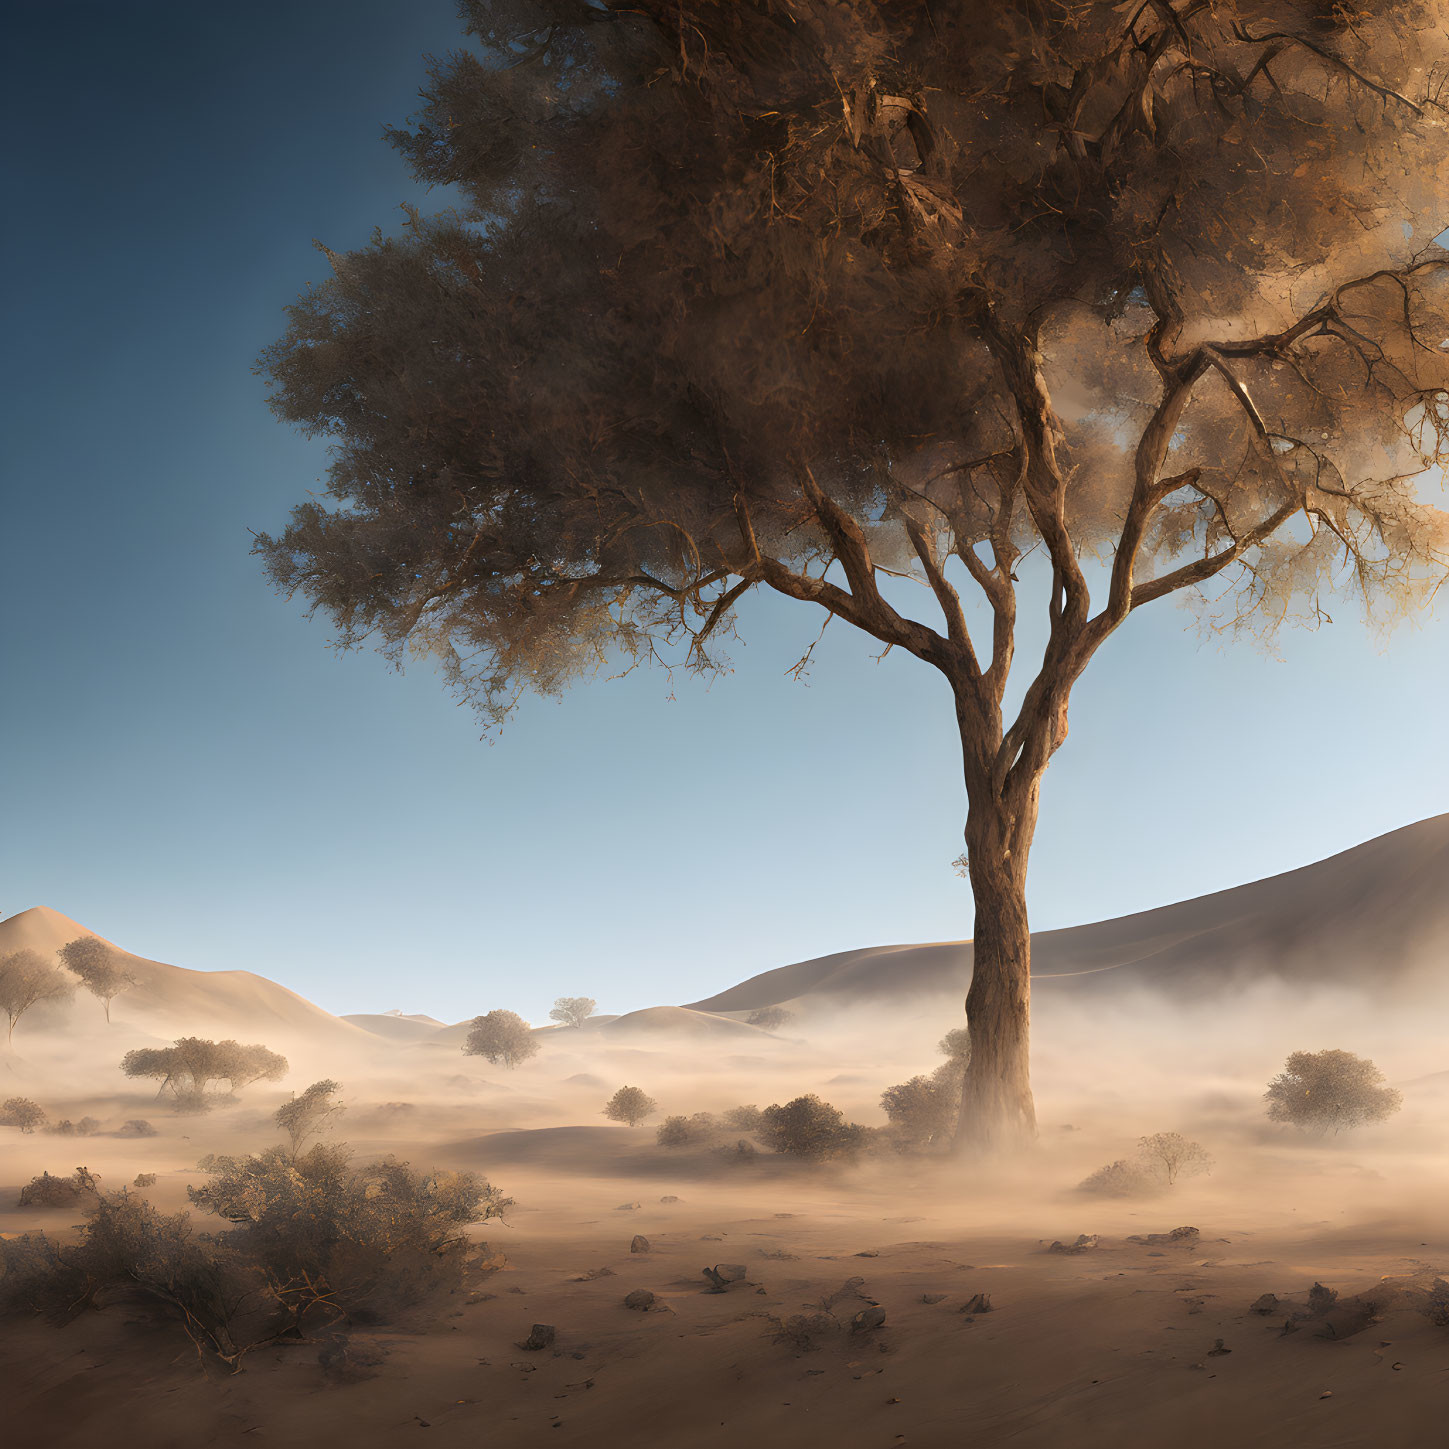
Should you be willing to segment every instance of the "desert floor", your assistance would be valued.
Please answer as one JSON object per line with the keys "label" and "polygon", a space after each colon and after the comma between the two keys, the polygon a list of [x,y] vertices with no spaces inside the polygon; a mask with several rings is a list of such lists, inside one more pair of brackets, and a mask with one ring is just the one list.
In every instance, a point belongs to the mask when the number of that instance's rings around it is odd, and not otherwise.
{"label": "desert floor", "polygon": [[[933,1065],[928,1042],[903,1031],[869,1057],[860,1038],[783,1040],[735,1057],[701,1042],[564,1040],[513,1074],[458,1056],[394,1051],[375,1062],[305,1063],[343,1078],[350,1108],[335,1132],[363,1158],[392,1151],[418,1165],[479,1169],[517,1201],[505,1221],[480,1228],[492,1261],[457,1295],[350,1339],[353,1358],[377,1362],[354,1383],[324,1376],[315,1344],[253,1352],[240,1375],[201,1360],[177,1328],[146,1308],[119,1304],[58,1329],[32,1320],[0,1325],[6,1449],[133,1443],[160,1449],[201,1444],[587,1446],[1059,1446],[1382,1446],[1407,1449],[1449,1442],[1449,1332],[1421,1313],[1422,1291],[1449,1268],[1449,1078],[1418,1077],[1396,1122],[1336,1139],[1306,1139],[1262,1121],[1258,1039],[1195,1054],[1200,1072],[1181,1071],[1182,1046],[1161,1040],[1133,1060],[1084,1075],[1075,1039],[1044,1048],[1038,1068],[1042,1139],[1022,1161],[983,1167],[883,1153],[846,1168],[655,1145],[652,1123],[633,1130],[602,1120],[601,1101],[622,1081],[645,1085],[668,1111],[688,1112],[816,1090],[872,1124],[880,1086]],[[111,1188],[152,1170],[156,1205],[178,1211],[203,1152],[253,1150],[274,1138],[268,1115],[287,1092],[261,1087],[205,1116],[177,1117],[132,1089],[63,1096],[55,1054],[28,1067],[56,1116],[151,1117],[160,1134],[148,1139],[0,1135],[0,1232],[68,1231],[76,1213],[19,1211],[16,1191],[34,1173],[86,1164]],[[1075,1190],[1089,1170],[1128,1152],[1139,1132],[1185,1130],[1213,1150],[1214,1170],[1146,1200],[1101,1200]],[[1316,1282],[1339,1292],[1339,1309],[1283,1331]],[[832,1318],[803,1346],[781,1332],[788,1319],[829,1309]],[[711,1292],[703,1267],[741,1264],[744,1278]],[[537,1322],[556,1327],[553,1348],[528,1352],[519,1346]],[[874,1303],[886,1312],[882,1327],[852,1332],[853,1315]],[[1127,1240],[1191,1225],[1198,1235],[1166,1244]],[[1079,1254],[1050,1251],[1085,1233],[1098,1242]],[[623,1306],[636,1288],[657,1295],[648,1312]],[[1266,1315],[1250,1309],[1267,1292],[1283,1300]],[[963,1312],[976,1294],[990,1295],[990,1312]]]}

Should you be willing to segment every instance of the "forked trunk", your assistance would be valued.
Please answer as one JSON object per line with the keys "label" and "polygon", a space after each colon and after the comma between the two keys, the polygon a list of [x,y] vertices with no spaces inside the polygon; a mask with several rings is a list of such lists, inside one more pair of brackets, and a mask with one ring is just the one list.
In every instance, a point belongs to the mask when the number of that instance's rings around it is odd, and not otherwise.
{"label": "forked trunk", "polygon": [[1003,1151],[1024,1145],[1036,1137],[1036,1117],[1030,1082],[1030,934],[1025,897],[1026,863],[1031,822],[1019,822],[1027,826],[1026,840],[1004,829],[1000,818],[981,821],[982,812],[973,809],[967,832],[969,871],[975,899],[973,974],[966,1001],[971,1056],[963,1085],[962,1108],[956,1136],[957,1147],[970,1151]]}

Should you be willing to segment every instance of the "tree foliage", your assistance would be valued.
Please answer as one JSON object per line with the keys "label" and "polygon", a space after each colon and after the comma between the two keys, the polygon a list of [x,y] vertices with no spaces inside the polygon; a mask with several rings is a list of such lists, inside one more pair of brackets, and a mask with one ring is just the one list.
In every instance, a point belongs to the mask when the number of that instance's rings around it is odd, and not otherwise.
{"label": "tree foliage", "polygon": [[626,1085],[618,1089],[604,1106],[603,1114],[612,1121],[625,1123],[631,1128],[638,1125],[657,1110],[658,1103],[640,1088]]}
{"label": "tree foliage", "polygon": [[277,1081],[288,1072],[288,1059],[259,1044],[244,1045],[230,1039],[219,1042],[195,1037],[178,1038],[169,1048],[135,1048],[123,1057],[120,1068],[127,1077],[148,1077],[161,1080],[160,1092],[170,1091],[179,1106],[194,1110],[205,1105],[208,1088],[214,1083],[226,1080],[233,1094],[260,1080]]}
{"label": "tree foliage", "polygon": [[772,1104],[763,1109],[758,1130],[759,1139],[777,1153],[799,1156],[816,1161],[852,1157],[863,1146],[866,1136],[865,1129],[846,1120],[840,1110],[813,1094],[807,1094],[783,1104]]}
{"label": "tree foliage", "polygon": [[564,1025],[575,1028],[580,1028],[597,1009],[596,999],[583,997],[559,997],[555,1002],[549,1013],[550,1019]]}
{"label": "tree foliage", "polygon": [[1296,1051],[1288,1057],[1284,1070],[1269,1085],[1264,1098],[1270,1120],[1288,1123],[1318,1132],[1339,1131],[1385,1119],[1402,1108],[1402,1092],[1386,1085],[1383,1074],[1371,1061],[1340,1049],[1328,1049],[1317,1052]]}
{"label": "tree foliage", "polygon": [[768,1006],[750,1012],[746,1019],[747,1024],[769,1031],[776,1031],[794,1021],[795,1013],[783,1007],[777,1006]]}
{"label": "tree foliage", "polygon": [[59,955],[64,964],[80,981],[84,988],[103,1002],[107,1023],[113,998],[136,985],[136,978],[121,966],[118,952],[97,936],[81,936],[60,947]]}
{"label": "tree foliage", "polygon": [[27,1011],[45,1002],[57,1002],[69,999],[73,989],[62,972],[50,964],[37,952],[27,948],[0,956],[0,1012],[4,1012],[8,1020],[7,1041],[13,1041],[14,1028]]}
{"label": "tree foliage", "polygon": [[341,1085],[333,1079],[322,1079],[310,1085],[300,1094],[278,1107],[274,1115],[275,1124],[287,1133],[292,1153],[296,1156],[308,1139],[325,1129],[328,1124],[345,1110],[344,1104],[335,1099]]}
{"label": "tree foliage", "polygon": [[0,1106],[0,1125],[18,1127],[22,1133],[32,1133],[36,1127],[44,1124],[47,1119],[47,1113],[39,1104],[28,1098],[16,1097],[4,1101]]}
{"label": "tree foliage", "polygon": [[1142,1137],[1139,1141],[1138,1155],[1143,1164],[1161,1176],[1169,1187],[1174,1185],[1179,1178],[1198,1175],[1211,1171],[1212,1158],[1202,1145],[1176,1132],[1165,1132]]}
{"label": "tree foliage", "polygon": [[481,1056],[493,1064],[513,1068],[532,1057],[540,1049],[528,1024],[514,1012],[498,1009],[474,1019],[463,1047],[464,1054]]}

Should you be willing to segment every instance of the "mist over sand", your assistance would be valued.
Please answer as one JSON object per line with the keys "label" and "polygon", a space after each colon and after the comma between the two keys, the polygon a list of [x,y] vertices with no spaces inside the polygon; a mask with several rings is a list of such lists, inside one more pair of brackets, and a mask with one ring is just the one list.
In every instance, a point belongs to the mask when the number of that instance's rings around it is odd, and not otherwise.
{"label": "mist over sand", "polygon": [[[467,1030],[426,1016],[338,1019],[262,978],[137,963],[138,990],[116,1000],[110,1027],[90,997],[23,1024],[3,1065],[1,1096],[31,1096],[55,1119],[96,1117],[101,1130],[85,1138],[0,1128],[0,1233],[73,1233],[77,1210],[16,1207],[24,1182],[83,1163],[111,1190],[156,1173],[143,1195],[166,1213],[184,1211],[204,1153],[252,1153],[276,1141],[275,1108],[318,1077],[339,1079],[347,1110],[330,1132],[362,1161],[393,1154],[417,1167],[479,1171],[516,1201],[504,1218],[470,1230],[488,1249],[461,1291],[388,1320],[338,1330],[365,1372],[343,1383],[318,1368],[329,1339],[255,1350],[238,1376],[199,1357],[164,1314],[119,1304],[57,1328],[38,1320],[0,1325],[0,1350],[14,1388],[7,1444],[89,1445],[101,1423],[124,1423],[137,1442],[393,1445],[426,1428],[441,1443],[595,1445],[1004,1444],[1036,1446],[1428,1444],[1443,1427],[1449,1336],[1422,1308],[1449,1267],[1449,979],[1430,931],[1392,961],[1325,959],[1316,985],[1308,962],[1267,942],[1230,960],[1215,992],[1200,974],[1154,989],[1137,976],[1037,983],[1033,1075],[1042,1132],[1025,1157],[986,1163],[902,1152],[877,1139],[853,1162],[816,1164],[737,1145],[752,1134],[724,1130],[677,1149],[654,1140],[661,1119],[817,1094],[866,1127],[882,1128],[881,1090],[939,1065],[938,1039],[961,1021],[959,988],[936,983],[893,1003],[880,991],[796,991],[793,1020],[772,1032],[747,1024],[747,1011],[665,1007],[535,1032],[538,1054],[512,1071],[461,1053]],[[1317,1137],[1266,1119],[1262,1093],[1291,1051],[1330,1046],[1370,1057],[1404,1098],[1388,1121]],[[116,1068],[124,1050],[167,1041],[189,1025],[284,1051],[290,1070],[202,1113],[182,1113]],[[1140,1136],[1173,1130],[1203,1144],[1212,1170],[1144,1197],[1103,1198],[1078,1190],[1092,1170],[1133,1153]],[[0,946],[54,947],[79,924],[51,911],[0,921]],[[655,1097],[659,1110],[635,1129],[605,1119],[604,1101],[626,1083]],[[1307,1316],[1315,1282],[1340,1294],[1338,1317]],[[744,1269],[719,1292],[701,1270],[718,1264]],[[545,1351],[520,1348],[540,1322],[557,1333]],[[114,1135],[134,1118],[149,1119],[156,1136]],[[623,1305],[636,1289],[656,1295],[647,1312]]]}

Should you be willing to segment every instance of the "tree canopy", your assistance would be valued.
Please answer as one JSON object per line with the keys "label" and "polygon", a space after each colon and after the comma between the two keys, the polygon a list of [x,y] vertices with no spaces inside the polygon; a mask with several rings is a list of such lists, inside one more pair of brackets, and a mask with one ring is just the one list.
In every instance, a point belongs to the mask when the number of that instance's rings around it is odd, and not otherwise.
{"label": "tree canopy", "polygon": [[85,988],[103,1002],[107,1023],[111,1001],[118,995],[136,985],[136,978],[121,966],[118,952],[97,936],[83,936],[64,944],[58,953],[63,963],[80,981]]}
{"label": "tree canopy", "polygon": [[7,1042],[13,1041],[14,1029],[26,1012],[43,1003],[67,1000],[73,993],[73,988],[62,973],[36,951],[25,948],[0,956],[0,1011],[8,1018]]}

